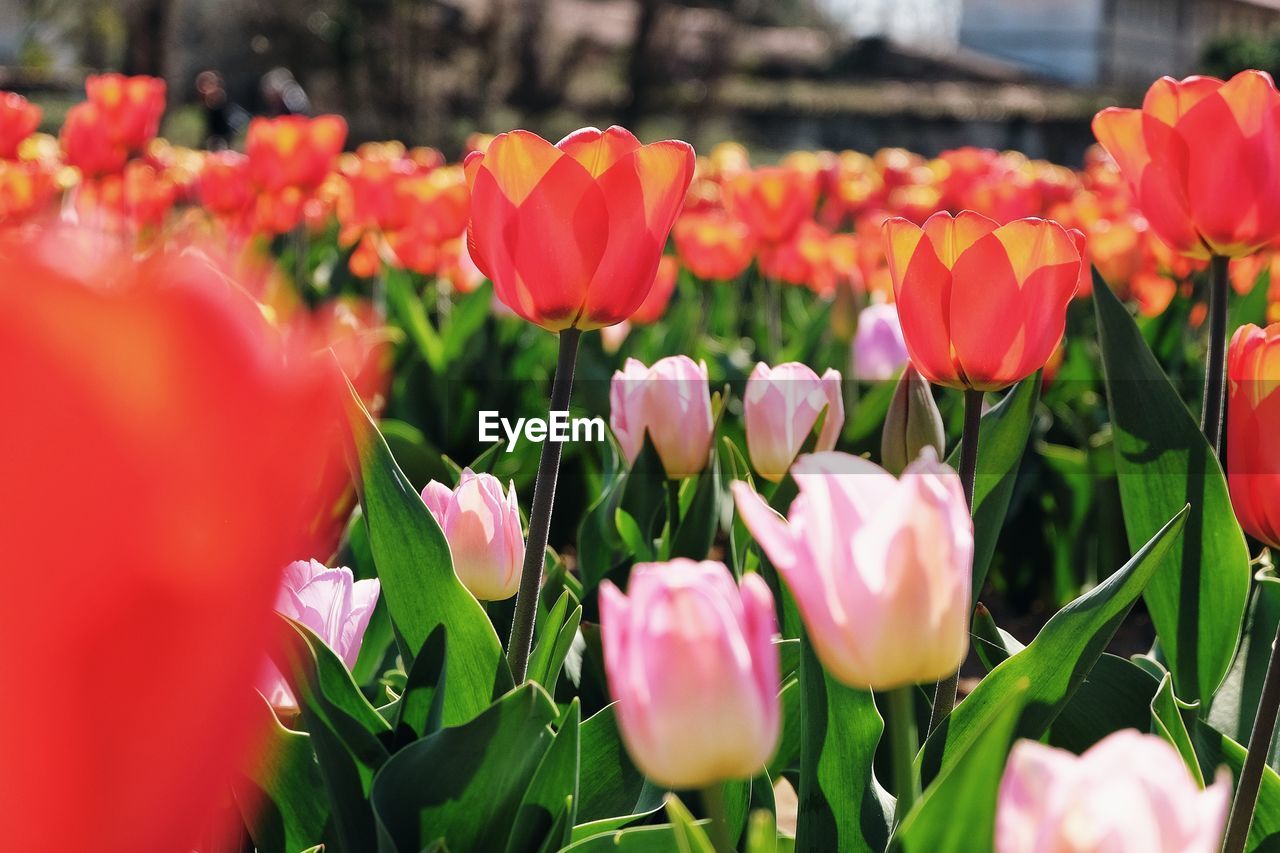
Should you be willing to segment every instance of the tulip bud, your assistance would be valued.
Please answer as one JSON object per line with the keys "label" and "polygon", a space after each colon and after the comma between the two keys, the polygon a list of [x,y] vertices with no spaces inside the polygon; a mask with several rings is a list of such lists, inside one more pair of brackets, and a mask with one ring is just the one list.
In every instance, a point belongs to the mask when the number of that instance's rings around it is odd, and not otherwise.
{"label": "tulip bud", "polygon": [[[345,567],[329,568],[316,560],[292,562],[285,570],[275,606],[278,612],[304,625],[316,634],[350,669],[355,666],[363,638],[380,592],[380,581],[376,579],[355,581],[351,570]],[[296,707],[297,701],[274,665],[269,665],[266,683],[260,689],[274,707]]]}
{"label": "tulip bud", "polygon": [[785,521],[747,483],[735,482],[732,488],[741,517],[792,592],[820,662],[840,682],[862,689],[884,690],[937,680],[957,671],[968,649],[970,587],[973,553],[973,528],[958,475],[928,450],[897,479],[866,459],[834,451],[802,456],[790,470],[799,490]]}
{"label": "tulip bud", "polygon": [[634,359],[628,359],[622,370],[615,372],[610,389],[610,425],[629,464],[633,464],[643,445],[646,432],[658,453],[668,479],[682,479],[699,473],[706,466],[711,450],[714,427],[711,411],[706,363],[695,363],[685,355],[666,357],[649,367]]}
{"label": "tulip bud", "polygon": [[773,756],[779,737],[779,655],[775,645],[776,621],[772,594],[759,574],[746,574],[739,588],[723,563],[679,559],[666,563],[639,564],[632,569],[627,596],[606,580],[600,588],[600,627],[606,673],[621,736],[634,763],[651,780],[670,788],[700,788],[723,780],[753,778]]}
{"label": "tulip bud", "polygon": [[1049,853],[1053,851],[1151,851],[1155,853],[1215,853],[1219,850],[1231,795],[1231,776],[1223,767],[1214,783],[1202,791],[1175,749],[1160,737],[1126,729],[1110,734],[1080,755],[1028,740],[1019,741],[1011,751],[999,790],[996,815],[995,846],[997,853]]}
{"label": "tulip bud", "polygon": [[898,382],[887,413],[882,433],[881,452],[881,463],[886,470],[897,476],[928,447],[932,447],[939,458],[943,455],[945,448],[945,433],[941,414],[933,397],[929,382],[908,362]]}
{"label": "tulip bud", "polygon": [[879,303],[868,306],[860,313],[853,343],[854,357],[854,370],[857,379],[865,381],[881,381],[893,378],[908,360],[908,354],[896,306],[889,303]]}
{"label": "tulip bud", "polygon": [[771,368],[759,362],[748,379],[744,396],[744,415],[748,452],[753,466],[760,476],[772,482],[781,482],[825,409],[826,416],[815,446],[818,451],[833,450],[844,421],[844,409],[841,388],[841,373],[829,368],[820,379],[808,366],[793,362]]}
{"label": "tulip bud", "polygon": [[513,483],[504,496],[500,480],[487,473],[476,474],[468,468],[463,471],[455,489],[436,481],[429,482],[422,492],[422,499],[440,526],[448,542],[455,571],[461,582],[480,601],[506,600],[517,593],[525,551],[520,514]]}

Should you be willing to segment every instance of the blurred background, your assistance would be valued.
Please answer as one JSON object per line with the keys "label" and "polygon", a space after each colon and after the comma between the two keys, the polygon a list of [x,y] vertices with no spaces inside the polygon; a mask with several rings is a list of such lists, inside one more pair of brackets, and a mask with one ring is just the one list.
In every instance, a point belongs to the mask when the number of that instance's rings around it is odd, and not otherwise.
{"label": "blurred background", "polygon": [[478,0],[0,0],[0,89],[15,89],[44,105],[44,129],[57,129],[68,106],[81,99],[84,73],[110,69],[167,78],[171,103],[163,134],[180,144],[201,145],[210,123],[225,122],[232,138],[252,114],[339,112],[351,122],[350,144],[393,137],[457,155],[469,133],[528,125],[551,137],[586,124],[623,123],[648,138],[679,135],[703,149],[726,138],[740,140],[762,156],[793,149],[858,149],[904,146],[926,155],[961,145],[1019,149],[1028,155],[1075,166],[1092,140],[1088,120],[1102,105],[1135,102],[1155,76],[1203,71],[1224,76],[1244,67],[1280,68],[1280,0]]}

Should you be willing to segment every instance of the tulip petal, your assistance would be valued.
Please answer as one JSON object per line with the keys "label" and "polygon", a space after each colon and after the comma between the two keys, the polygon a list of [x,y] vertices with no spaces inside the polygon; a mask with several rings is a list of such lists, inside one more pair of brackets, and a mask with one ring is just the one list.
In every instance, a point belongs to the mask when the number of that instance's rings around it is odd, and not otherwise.
{"label": "tulip petal", "polygon": [[954,217],[947,211],[940,211],[930,216],[923,225],[923,229],[933,246],[935,253],[944,266],[951,269],[966,249],[979,239],[997,228],[997,222],[970,210],[963,210]]}
{"label": "tulip petal", "polygon": [[745,482],[736,481],[730,486],[738,511],[747,527],[765,552],[774,566],[780,571],[785,571],[797,565],[798,559],[797,543],[786,520],[770,507],[766,501]]}
{"label": "tulip petal", "polygon": [[883,226],[884,241],[905,341],[912,361],[920,372],[932,381],[955,386],[963,383],[951,351],[949,323],[952,273],[941,261],[922,229],[904,219],[889,219]]}
{"label": "tulip petal", "polygon": [[1105,150],[1119,166],[1126,179],[1135,186],[1139,184],[1145,169],[1151,161],[1143,133],[1144,116],[1141,110],[1113,107],[1102,110],[1094,118],[1092,124],[1093,132]]}
{"label": "tulip petal", "polygon": [[620,159],[640,147],[640,143],[630,131],[618,126],[612,126],[603,132],[591,126],[572,132],[554,146],[576,160],[584,166],[593,178],[599,178]]}

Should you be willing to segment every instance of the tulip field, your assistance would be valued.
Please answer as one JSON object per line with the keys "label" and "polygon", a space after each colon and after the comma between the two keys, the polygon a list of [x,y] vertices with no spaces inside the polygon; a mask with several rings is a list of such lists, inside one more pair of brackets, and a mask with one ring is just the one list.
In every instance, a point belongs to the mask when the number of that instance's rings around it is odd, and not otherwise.
{"label": "tulip field", "polygon": [[158,136],[167,90],[158,78],[94,75],[56,134],[42,133],[40,106],[0,92],[0,447],[6,610],[0,631],[0,850],[396,853],[975,851],[1266,851],[1280,847],[1280,762],[1273,739],[1280,705],[1280,586],[1271,557],[1280,544],[1280,92],[1265,72],[1154,81],[1139,108],[1102,110],[1085,163],[1062,166],[994,150],[793,152],[766,159],[731,141],[708,149],[587,127],[553,143],[531,129],[473,136],[459,161],[407,140],[352,145],[342,116],[255,118],[237,149],[192,151]]}

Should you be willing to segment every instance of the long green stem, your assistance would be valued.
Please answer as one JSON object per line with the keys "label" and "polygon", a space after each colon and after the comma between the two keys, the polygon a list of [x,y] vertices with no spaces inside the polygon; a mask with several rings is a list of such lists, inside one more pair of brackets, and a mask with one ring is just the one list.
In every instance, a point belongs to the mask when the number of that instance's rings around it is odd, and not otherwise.
{"label": "long green stem", "polygon": [[918,746],[918,736],[913,703],[914,686],[910,685],[887,692],[890,741],[890,754],[894,792],[897,799],[895,810],[895,824],[900,824],[920,794],[920,783],[914,767],[914,761]]}
{"label": "long green stem", "polygon": [[[562,451],[562,443],[550,439],[542,444],[530,514],[525,556],[508,645],[507,656],[514,681],[518,684],[524,681],[532,645],[534,627],[555,492]],[[573,377],[581,331],[574,327],[560,331],[558,360],[551,393],[550,412],[568,411],[571,396]]]}
{"label": "long green stem", "polygon": [[[966,389],[964,399],[964,423],[962,435],[959,473],[965,498],[971,512],[973,508],[983,392],[978,390]],[[937,683],[928,731],[931,736],[954,707],[958,689],[959,671]],[[979,591],[974,590],[973,595],[977,595]]]}
{"label": "long green stem", "polygon": [[1221,455],[1221,431],[1224,418],[1226,354],[1227,342],[1229,278],[1229,257],[1214,255],[1211,260],[1211,268],[1208,323],[1209,327],[1209,339],[1201,421],[1202,431],[1216,454]]}
{"label": "long green stem", "polygon": [[701,790],[701,794],[704,810],[710,820],[709,833],[710,838],[717,853],[731,853],[735,848],[730,832],[725,792],[723,783],[715,783]]}
{"label": "long green stem", "polygon": [[680,519],[680,500],[679,496],[681,481],[674,479],[667,479],[666,484],[668,525],[667,530],[668,534],[665,546],[666,554],[669,558],[673,546]]}

